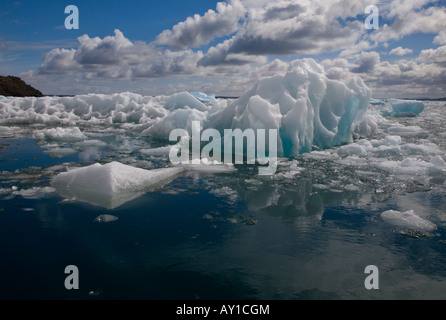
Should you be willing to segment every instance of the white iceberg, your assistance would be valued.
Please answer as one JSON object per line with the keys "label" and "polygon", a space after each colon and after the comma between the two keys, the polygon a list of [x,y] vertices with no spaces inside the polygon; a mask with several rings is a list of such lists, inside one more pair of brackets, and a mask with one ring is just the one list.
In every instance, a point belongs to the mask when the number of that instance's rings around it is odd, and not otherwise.
{"label": "white iceberg", "polygon": [[402,212],[395,210],[387,210],[381,214],[381,218],[386,222],[400,228],[407,229],[411,229],[421,231],[434,231],[438,227],[433,223],[416,215],[414,211],[410,210]]}
{"label": "white iceberg", "polygon": [[173,167],[148,170],[133,167],[116,162],[112,162],[104,165],[98,163],[85,167],[73,169],[69,171],[58,174],[52,181],[52,185],[58,193],[68,198],[74,198],[78,200],[87,202],[107,208],[115,208],[137,197],[146,192],[171,181],[186,170],[181,167]]}
{"label": "white iceberg", "polygon": [[360,78],[356,77],[343,82],[328,79],[325,75],[323,68],[312,59],[304,59],[291,62],[286,74],[261,79],[253,88],[244,93],[241,97],[219,112],[210,115],[208,127],[220,129],[277,129],[279,133],[278,144],[278,154],[285,156],[295,156],[304,152],[312,151],[313,147],[324,149],[352,142],[354,129],[364,120],[364,115],[369,105],[371,93]]}
{"label": "white iceberg", "polygon": [[392,111],[390,114],[391,116],[400,117],[413,117],[417,116],[424,110],[425,106],[423,102],[422,101],[410,100],[390,99],[389,101],[392,107]]}

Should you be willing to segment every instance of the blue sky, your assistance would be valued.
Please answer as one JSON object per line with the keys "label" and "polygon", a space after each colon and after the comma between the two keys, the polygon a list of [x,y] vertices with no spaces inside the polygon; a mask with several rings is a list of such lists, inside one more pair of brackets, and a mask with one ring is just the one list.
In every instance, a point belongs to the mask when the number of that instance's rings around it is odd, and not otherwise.
{"label": "blue sky", "polygon": [[[287,63],[295,59],[311,57],[323,65],[329,78],[343,80],[353,76],[360,76],[372,90],[375,97],[446,97],[446,1],[406,0],[361,1],[331,0],[318,1],[300,0],[154,1],[49,1],[21,1],[3,2],[0,8],[0,74],[17,74],[46,94],[108,93],[130,91],[151,95],[168,94],[184,90],[199,91],[221,95],[237,95],[250,87],[260,77],[286,72]],[[64,26],[66,6],[72,4],[79,8],[79,30],[67,30]],[[364,8],[374,4],[379,10],[379,29],[366,30]]]}

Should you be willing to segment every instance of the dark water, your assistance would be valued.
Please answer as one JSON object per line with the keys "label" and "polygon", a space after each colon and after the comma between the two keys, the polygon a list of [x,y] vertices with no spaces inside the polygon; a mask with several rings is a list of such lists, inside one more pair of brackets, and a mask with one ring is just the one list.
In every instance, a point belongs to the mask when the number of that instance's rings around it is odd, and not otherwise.
{"label": "dark water", "polygon": [[[444,196],[419,189],[377,199],[375,194],[353,191],[314,188],[321,178],[320,167],[289,180],[263,180],[261,185],[245,182],[255,178],[254,169],[241,166],[238,173],[202,174],[192,173],[181,176],[159,190],[147,193],[114,209],[107,209],[81,202],[68,200],[55,193],[42,188],[49,187],[52,176],[65,169],[56,165],[88,164],[117,154],[106,148],[99,148],[86,157],[79,153],[58,157],[51,156],[31,139],[4,137],[1,141],[0,158],[1,184],[0,207],[0,299],[405,299],[446,299],[446,237],[444,225],[446,202]],[[408,207],[431,212],[430,220],[438,225],[438,229],[430,233],[404,232],[382,220],[379,213],[389,209],[401,210]],[[66,290],[64,282],[68,275],[63,272],[68,265],[75,265],[79,271],[79,289]],[[375,265],[379,271],[379,289],[367,290],[364,284],[367,276],[364,272],[367,265]],[[94,222],[102,213],[119,217],[116,221],[105,223]],[[13,193],[21,190],[38,190],[30,193]],[[327,167],[324,178],[332,171]],[[302,160],[299,165],[312,165]]]}

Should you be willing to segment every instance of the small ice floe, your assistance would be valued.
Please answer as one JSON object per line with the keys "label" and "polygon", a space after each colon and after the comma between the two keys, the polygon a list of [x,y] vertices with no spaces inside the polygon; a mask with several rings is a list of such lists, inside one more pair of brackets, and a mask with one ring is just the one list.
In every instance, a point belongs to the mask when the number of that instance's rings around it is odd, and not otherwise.
{"label": "small ice floe", "polygon": [[427,232],[436,230],[437,226],[433,223],[417,215],[413,210],[409,210],[402,212],[395,210],[387,210],[382,213],[381,217],[384,221],[401,229],[407,232],[407,230],[422,232]]}
{"label": "small ice floe", "polygon": [[109,222],[113,222],[119,219],[118,218],[118,217],[113,215],[107,214],[102,214],[95,218],[94,222],[101,222],[105,223]]}
{"label": "small ice floe", "polygon": [[410,100],[390,99],[390,103],[392,107],[393,112],[392,113],[393,116],[398,117],[413,117],[417,116],[424,110],[425,106],[423,102],[422,101]]}
{"label": "small ice floe", "polygon": [[51,187],[33,187],[29,189],[24,189],[18,190],[18,188],[14,186],[12,188],[13,191],[11,195],[14,196],[20,196],[26,199],[40,199],[45,197],[49,194],[55,192],[55,189]]}
{"label": "small ice floe", "polygon": [[34,138],[38,140],[42,140],[46,139],[47,140],[70,141],[70,142],[77,141],[81,141],[87,138],[81,131],[78,127],[74,127],[66,128],[58,127],[56,128],[47,129],[41,130],[36,130],[33,132]]}
{"label": "small ice floe", "polygon": [[134,167],[117,162],[113,162],[102,165],[98,163],[92,165],[63,172],[53,178],[52,183],[57,192],[66,198],[73,198],[109,209],[115,208],[149,191],[168,183],[185,171],[185,168],[175,167],[163,168],[148,170]]}

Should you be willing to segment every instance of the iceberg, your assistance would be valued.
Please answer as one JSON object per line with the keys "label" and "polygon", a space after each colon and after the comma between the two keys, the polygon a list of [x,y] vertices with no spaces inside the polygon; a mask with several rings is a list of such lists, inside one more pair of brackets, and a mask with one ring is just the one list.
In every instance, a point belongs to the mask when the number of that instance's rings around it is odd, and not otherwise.
{"label": "iceberg", "polygon": [[425,106],[423,102],[422,101],[410,100],[390,99],[389,101],[392,107],[392,111],[389,115],[396,117],[413,117],[417,116],[423,111]]}
{"label": "iceberg", "polygon": [[181,167],[173,167],[148,170],[138,168],[122,164],[118,162],[112,162],[104,165],[98,163],[85,167],[73,169],[59,174],[53,178],[52,185],[59,194],[68,198],[72,198],[109,209],[115,208],[139,196],[148,191],[159,187],[171,181],[186,170]]}
{"label": "iceberg", "polygon": [[324,149],[352,142],[354,131],[364,119],[364,115],[369,105],[371,97],[371,90],[367,88],[361,78],[355,77],[344,82],[328,79],[325,74],[324,69],[312,59],[304,59],[291,62],[285,74],[261,79],[249,90],[228,106],[220,111],[210,115],[208,126],[219,130],[240,128],[241,129],[277,129],[279,133],[278,142],[278,155],[288,157],[311,151],[315,148]]}

